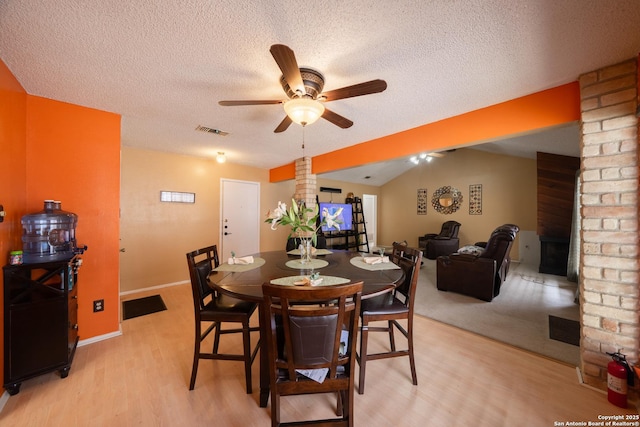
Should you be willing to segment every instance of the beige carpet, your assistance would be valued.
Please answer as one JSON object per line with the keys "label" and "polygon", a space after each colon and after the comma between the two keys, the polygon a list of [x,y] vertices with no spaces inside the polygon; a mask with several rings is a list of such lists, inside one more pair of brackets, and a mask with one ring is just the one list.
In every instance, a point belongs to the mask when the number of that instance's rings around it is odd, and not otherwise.
{"label": "beige carpet", "polygon": [[436,261],[426,259],[420,271],[415,310],[416,313],[439,321],[565,362],[578,367],[579,361],[579,347],[554,340],[549,339],[549,315],[579,321],[579,305],[574,303],[577,284],[570,282],[563,277],[538,273],[535,267],[513,263],[508,279],[501,288],[500,295],[491,302],[486,302],[470,297],[450,292],[438,291],[436,287]]}

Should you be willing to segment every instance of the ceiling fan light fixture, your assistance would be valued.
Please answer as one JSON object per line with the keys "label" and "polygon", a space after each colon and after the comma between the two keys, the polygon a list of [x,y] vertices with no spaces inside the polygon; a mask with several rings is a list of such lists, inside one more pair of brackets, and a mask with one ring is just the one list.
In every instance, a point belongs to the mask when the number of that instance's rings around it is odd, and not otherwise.
{"label": "ceiling fan light fixture", "polygon": [[324,112],[325,108],[321,102],[310,98],[295,98],[284,103],[284,109],[288,117],[294,122],[303,126],[312,124],[320,118]]}

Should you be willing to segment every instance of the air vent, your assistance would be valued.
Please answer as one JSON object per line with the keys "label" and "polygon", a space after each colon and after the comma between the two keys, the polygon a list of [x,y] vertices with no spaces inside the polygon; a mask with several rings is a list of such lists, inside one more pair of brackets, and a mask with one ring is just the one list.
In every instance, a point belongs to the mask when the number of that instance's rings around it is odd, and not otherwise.
{"label": "air vent", "polygon": [[230,133],[219,129],[211,128],[204,126],[198,125],[196,128],[197,131],[199,131],[216,134],[222,136],[226,136]]}

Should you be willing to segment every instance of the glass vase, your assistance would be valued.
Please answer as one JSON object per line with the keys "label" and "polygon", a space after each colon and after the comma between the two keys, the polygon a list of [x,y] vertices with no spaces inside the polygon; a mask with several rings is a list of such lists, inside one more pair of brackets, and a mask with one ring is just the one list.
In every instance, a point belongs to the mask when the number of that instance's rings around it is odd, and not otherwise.
{"label": "glass vase", "polygon": [[312,243],[311,239],[301,239],[301,242],[299,247],[301,259],[301,263],[303,264],[307,264],[311,262],[312,247]]}

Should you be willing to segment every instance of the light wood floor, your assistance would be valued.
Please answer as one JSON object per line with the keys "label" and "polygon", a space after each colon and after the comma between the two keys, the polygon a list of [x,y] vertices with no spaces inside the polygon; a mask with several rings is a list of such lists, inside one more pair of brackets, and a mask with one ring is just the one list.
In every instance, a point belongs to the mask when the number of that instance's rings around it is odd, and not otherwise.
{"label": "light wood floor", "polygon": [[[192,304],[189,285],[180,285],[153,292],[126,296],[127,299],[160,293],[169,309],[165,311],[122,322],[123,336],[78,348],[69,376],[61,380],[57,374],[48,374],[23,383],[20,393],[10,398],[0,414],[0,425],[25,426],[161,426],[188,425],[229,426],[270,426],[270,409],[258,407],[258,362],[253,367],[254,392],[250,396],[245,393],[242,363],[227,361],[201,361],[195,391],[187,390],[192,360],[193,331]],[[367,367],[366,393],[355,397],[356,426],[552,426],[569,421],[598,421],[598,415],[637,414],[635,409],[623,410],[608,403],[606,395],[578,384],[575,368],[418,316],[415,320],[418,386],[411,385],[408,359],[372,361]],[[335,399],[331,396],[284,398],[283,420],[306,415],[331,414]],[[372,347],[381,345],[381,334],[373,334],[370,340]],[[239,348],[241,340],[226,336],[229,347]]]}

